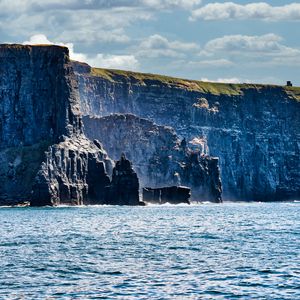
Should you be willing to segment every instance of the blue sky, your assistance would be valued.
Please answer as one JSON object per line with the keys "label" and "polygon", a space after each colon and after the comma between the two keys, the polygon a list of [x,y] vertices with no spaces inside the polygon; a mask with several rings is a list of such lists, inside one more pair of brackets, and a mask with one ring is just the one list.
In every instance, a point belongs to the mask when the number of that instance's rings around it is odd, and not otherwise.
{"label": "blue sky", "polygon": [[0,40],[4,43],[50,43],[63,44],[69,47],[73,59],[85,61],[94,66],[112,68],[124,69],[163,74],[194,79],[230,82],[249,82],[282,84],[291,79],[296,85],[300,85],[300,1],[269,1],[259,2],[239,0],[234,1],[182,0],[47,0],[40,1],[32,0],[0,0]]}

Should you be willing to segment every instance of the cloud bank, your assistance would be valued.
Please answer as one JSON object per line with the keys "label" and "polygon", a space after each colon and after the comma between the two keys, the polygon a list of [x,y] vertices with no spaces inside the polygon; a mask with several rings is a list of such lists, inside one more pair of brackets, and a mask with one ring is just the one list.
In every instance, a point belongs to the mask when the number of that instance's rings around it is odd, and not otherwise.
{"label": "cloud bank", "polygon": [[233,54],[247,55],[258,56],[256,55],[274,56],[279,55],[283,57],[297,56],[300,55],[300,50],[285,46],[281,43],[284,39],[280,36],[272,33],[263,35],[259,36],[239,35],[228,35],[218,38],[212,40],[206,43],[203,53],[209,55],[213,53],[220,52],[235,53]]}
{"label": "cloud bank", "polygon": [[197,9],[193,10],[191,15],[190,20],[196,20],[198,19],[206,21],[219,20],[245,20],[254,19],[266,21],[300,21],[300,3],[293,3],[281,6],[273,6],[267,3],[263,2],[251,3],[243,5],[232,2],[219,3],[211,3]]}
{"label": "cloud bank", "polygon": [[177,40],[171,41],[164,37],[158,34],[154,34],[142,40],[141,44],[137,48],[137,55],[142,57],[153,58],[163,57],[176,58],[184,57],[187,53],[199,50],[201,48],[195,43],[190,43],[178,41]]}

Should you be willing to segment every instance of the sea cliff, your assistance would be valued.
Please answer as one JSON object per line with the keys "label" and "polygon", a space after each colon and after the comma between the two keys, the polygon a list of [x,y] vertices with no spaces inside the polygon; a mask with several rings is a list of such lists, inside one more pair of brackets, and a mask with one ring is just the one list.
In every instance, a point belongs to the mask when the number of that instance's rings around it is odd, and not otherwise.
{"label": "sea cliff", "polygon": [[[300,199],[300,88],[267,85],[241,84],[237,85],[200,82],[157,75],[114,70],[96,69],[84,63],[71,62],[66,47],[40,45],[32,46],[0,44],[0,205],[13,205],[28,202],[32,205],[87,204],[122,204],[122,193],[129,188],[127,203],[139,205],[138,190],[144,188],[161,190],[168,186],[186,186],[186,192],[190,187],[193,200],[207,200],[217,202],[224,200],[247,200],[266,201]],[[123,157],[116,167],[110,157],[116,160]],[[121,165],[129,167],[121,171],[117,167]],[[124,152],[130,161],[125,160]]]}
{"label": "sea cliff", "polygon": [[[93,142],[86,138],[82,129],[77,81],[71,65],[67,47],[49,46],[0,45],[0,188],[0,205],[12,205],[30,201],[32,205],[80,204],[89,202],[92,188],[89,182],[91,176],[97,176],[99,181],[105,182],[110,181],[106,172],[113,165],[99,142]],[[88,171],[92,168],[97,171],[94,175]],[[100,199],[102,195],[98,195]]]}
{"label": "sea cliff", "polygon": [[83,114],[87,116],[102,117],[117,113],[129,113],[152,121],[162,126],[169,126],[173,128],[181,139],[186,138],[190,147],[201,152],[205,155],[211,155],[219,158],[223,188],[223,200],[240,200],[271,201],[295,199],[300,198],[300,88],[270,85],[248,84],[233,84],[211,83],[180,79],[158,75],[92,68],[85,64],[73,63],[79,81],[80,103]]}

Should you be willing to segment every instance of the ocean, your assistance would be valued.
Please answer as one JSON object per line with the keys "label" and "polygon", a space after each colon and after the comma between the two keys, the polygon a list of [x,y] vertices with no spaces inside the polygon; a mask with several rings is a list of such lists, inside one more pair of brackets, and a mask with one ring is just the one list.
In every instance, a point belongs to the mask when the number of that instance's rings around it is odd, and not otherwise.
{"label": "ocean", "polygon": [[41,208],[0,208],[0,299],[300,299],[300,203],[245,203],[205,204],[186,206],[115,207],[107,206]]}

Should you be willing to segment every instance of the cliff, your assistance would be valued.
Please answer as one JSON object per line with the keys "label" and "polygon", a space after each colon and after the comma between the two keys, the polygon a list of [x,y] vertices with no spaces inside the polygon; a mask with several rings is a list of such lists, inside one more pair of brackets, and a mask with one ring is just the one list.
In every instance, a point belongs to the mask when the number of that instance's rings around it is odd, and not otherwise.
{"label": "cliff", "polygon": [[[93,186],[91,176],[98,176],[97,184],[102,181],[104,185],[110,180],[106,172],[113,165],[98,142],[92,142],[85,137],[82,130],[82,121],[80,113],[78,88],[76,79],[69,58],[67,48],[56,46],[44,46],[0,45],[0,188],[0,205],[16,204],[29,201],[34,205],[54,205],[62,203],[79,204],[89,202]],[[93,175],[89,170],[94,168],[97,172]],[[101,199],[101,195],[96,196]]]}
{"label": "cliff", "polygon": [[217,202],[221,202],[221,187],[220,174],[218,166],[218,159],[207,156],[201,156],[199,152],[193,151],[182,142],[172,128],[158,125],[149,120],[128,114],[114,114],[104,117],[91,117],[85,116],[83,119],[85,125],[84,130],[86,135],[91,139],[97,139],[102,141],[104,147],[113,159],[118,159],[123,152],[132,161],[133,166],[137,173],[142,187],[161,187],[173,185],[183,185],[192,188],[192,200],[203,200]]}
{"label": "cliff", "polygon": [[150,74],[146,74],[114,70],[96,69],[84,64],[73,63],[74,68],[78,77],[81,109],[84,115],[100,117],[115,113],[131,113],[155,122],[160,125],[172,127],[178,134],[180,138],[186,138],[190,146],[206,154],[219,157],[223,190],[223,199],[228,200],[256,200],[261,201],[284,200],[300,198],[300,88],[267,85],[206,83]]}

